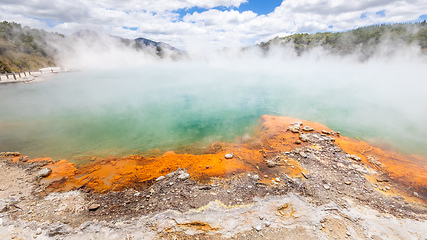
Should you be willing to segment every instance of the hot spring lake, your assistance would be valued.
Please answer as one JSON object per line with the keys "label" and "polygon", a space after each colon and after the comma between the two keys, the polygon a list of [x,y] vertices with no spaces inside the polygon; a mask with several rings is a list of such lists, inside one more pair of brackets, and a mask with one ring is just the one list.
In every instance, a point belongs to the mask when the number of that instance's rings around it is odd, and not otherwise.
{"label": "hot spring lake", "polygon": [[427,66],[419,64],[391,64],[369,63],[361,64],[339,63],[304,63],[296,61],[287,63],[253,62],[233,64],[227,62],[207,63],[158,63],[118,69],[86,70],[55,74],[43,81],[26,84],[0,84],[0,151],[18,151],[33,158],[40,157],[74,160],[87,156],[99,156],[137,154],[152,149],[179,151],[196,143],[207,144],[217,141],[232,141],[235,137],[253,133],[260,116],[265,114],[291,117],[319,122],[344,135],[367,141],[374,144],[385,145],[403,153],[427,156]]}

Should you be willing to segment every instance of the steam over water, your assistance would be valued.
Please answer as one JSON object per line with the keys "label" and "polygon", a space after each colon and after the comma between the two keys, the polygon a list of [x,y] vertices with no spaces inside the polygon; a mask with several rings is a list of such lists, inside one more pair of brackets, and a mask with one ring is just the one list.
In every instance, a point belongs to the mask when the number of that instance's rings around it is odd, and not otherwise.
{"label": "steam over water", "polygon": [[0,85],[0,151],[18,151],[31,157],[51,156],[55,159],[77,159],[81,156],[134,154],[152,149],[180,151],[196,142],[206,144],[219,140],[231,140],[238,136],[251,133],[259,117],[264,114],[289,116],[322,123],[343,134],[378,144],[385,144],[409,154],[427,155],[427,104],[426,83],[427,67],[419,62],[393,61],[372,61],[365,63],[353,63],[349,61],[314,58],[285,59],[279,58],[248,58],[243,57],[204,61],[162,62],[117,68],[90,70],[57,74],[43,82],[28,84]]}

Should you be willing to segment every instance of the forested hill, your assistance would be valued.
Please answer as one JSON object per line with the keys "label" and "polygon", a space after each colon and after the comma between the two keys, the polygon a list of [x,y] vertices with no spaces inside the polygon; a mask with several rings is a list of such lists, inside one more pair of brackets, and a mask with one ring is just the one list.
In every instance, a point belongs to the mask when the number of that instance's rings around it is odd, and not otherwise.
{"label": "forested hill", "polygon": [[10,72],[33,71],[43,67],[54,66],[61,63],[60,59],[68,58],[70,53],[74,54],[79,53],[78,48],[82,46],[95,49],[102,49],[106,51],[110,48],[117,47],[117,50],[132,50],[147,54],[155,55],[160,58],[165,57],[169,57],[173,59],[178,59],[183,53],[179,50],[165,43],[157,42],[143,38],[139,38],[132,40],[87,30],[81,30],[69,35],[65,38],[62,34],[54,33],[50,33],[43,30],[32,29],[28,27],[22,27],[19,23],[4,22],[0,22],[0,73]]}
{"label": "forested hill", "polygon": [[281,38],[277,37],[260,45],[264,50],[268,50],[273,45],[286,45],[292,43],[297,53],[300,54],[315,47],[321,46],[329,50],[333,53],[337,53],[343,55],[356,53],[361,53],[361,58],[369,58],[378,47],[379,44],[384,43],[391,42],[396,46],[395,44],[414,44],[419,45],[423,52],[427,54],[427,24],[425,20],[421,22],[413,23],[374,25],[344,32],[326,32],[311,34],[304,33],[302,34],[295,34]]}
{"label": "forested hill", "polygon": [[[265,43],[258,44],[261,48],[267,51],[274,45],[279,46],[292,44],[298,54],[301,54],[315,47],[321,46],[333,53],[342,55],[358,53],[362,60],[367,59],[373,55],[378,48],[379,44],[392,42],[392,48],[398,48],[403,45],[411,44],[418,45],[424,53],[427,53],[427,23],[424,21],[415,23],[374,25],[344,32],[327,32],[311,34],[306,33],[293,35],[281,38],[277,37]],[[28,27],[22,27],[19,23],[0,22],[0,73],[34,70],[44,67],[57,65],[56,58],[58,50],[49,43],[63,43],[72,49],[72,47],[69,43],[74,41],[75,36],[88,40],[87,34],[75,34],[69,38],[57,33],[50,33],[43,30],[32,29]],[[126,46],[130,47],[137,51],[143,50],[151,46],[140,39],[132,40],[109,36],[111,38],[116,38]],[[164,56],[164,52],[172,51],[179,56],[182,52],[164,43],[156,43],[157,51],[152,52],[160,57]],[[103,38],[99,37],[92,40],[101,44]],[[91,37],[95,34],[89,34]]]}
{"label": "forested hill", "polygon": [[5,22],[0,22],[0,73],[9,72],[15,72],[33,70],[48,66],[55,66],[55,49],[48,44],[48,40],[52,40],[64,38],[63,35],[56,33],[50,33],[43,30],[32,29],[28,27],[23,27],[17,23],[12,23],[4,21]]}

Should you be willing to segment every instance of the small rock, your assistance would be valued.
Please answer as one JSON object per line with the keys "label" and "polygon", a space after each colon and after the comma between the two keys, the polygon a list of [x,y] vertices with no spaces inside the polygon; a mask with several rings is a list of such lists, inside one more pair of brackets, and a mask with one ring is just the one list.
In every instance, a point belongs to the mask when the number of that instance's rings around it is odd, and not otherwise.
{"label": "small rock", "polygon": [[278,166],[276,165],[278,164],[273,161],[269,160],[267,161],[266,162],[267,166],[270,168],[272,168]]}
{"label": "small rock", "polygon": [[361,158],[358,156],[354,154],[353,154],[349,156],[349,158],[354,160],[357,161],[361,161]]}
{"label": "small rock", "polygon": [[38,175],[41,179],[42,178],[46,177],[50,175],[52,171],[50,168],[45,168],[41,169],[38,173]]}
{"label": "small rock", "polygon": [[385,187],[386,190],[390,190],[390,187],[386,186]]}
{"label": "small rock", "polygon": [[303,125],[304,124],[300,121],[298,121],[293,124],[299,126]]}
{"label": "small rock", "polygon": [[420,197],[418,193],[416,192],[413,193],[415,197],[419,198]]}
{"label": "small rock", "polygon": [[98,204],[91,204],[88,208],[89,211],[95,211],[101,206]]}
{"label": "small rock", "polygon": [[314,129],[312,127],[306,126],[303,128],[303,131],[310,132],[308,131],[313,131]]}
{"label": "small rock", "polygon": [[175,172],[172,172],[165,175],[167,176],[165,177],[169,178],[173,177],[175,174]]}
{"label": "small rock", "polygon": [[28,156],[20,156],[19,159],[19,161],[26,162],[30,159],[29,158]]}
{"label": "small rock", "polygon": [[389,180],[385,179],[376,179],[377,182],[389,182]]}
{"label": "small rock", "polygon": [[324,134],[328,134],[329,136],[330,132],[325,130],[321,130],[322,133]]}
{"label": "small rock", "polygon": [[254,187],[250,185],[246,188],[249,188],[250,189]]}
{"label": "small rock", "polygon": [[347,231],[346,234],[347,236],[351,236],[351,233]]}
{"label": "small rock", "polygon": [[279,178],[275,178],[276,181],[279,182],[282,180]]}
{"label": "small rock", "polygon": [[261,232],[262,228],[260,225],[258,225],[254,227],[255,230],[259,232],[260,230]]}
{"label": "small rock", "polygon": [[8,205],[4,200],[0,199],[0,213],[4,212],[8,210]]}
{"label": "small rock", "polygon": [[263,224],[267,227],[271,226],[271,223],[270,222],[266,222]]}
{"label": "small rock", "polygon": [[308,175],[303,172],[301,172],[302,176],[306,179],[308,179]]}
{"label": "small rock", "polygon": [[224,158],[227,159],[231,159],[235,156],[233,155],[235,154],[232,153],[224,155]]}
{"label": "small rock", "polygon": [[294,127],[289,127],[288,130],[289,130],[293,133],[299,133],[300,127],[298,126],[292,126]]}
{"label": "small rock", "polygon": [[309,140],[309,138],[307,134],[301,134],[300,133],[299,138],[302,142],[308,142]]}
{"label": "small rock", "polygon": [[259,179],[259,176],[255,174],[256,175],[251,176],[252,179],[256,181],[260,180]]}
{"label": "small rock", "polygon": [[324,188],[327,190],[331,189],[330,188],[330,186],[326,184],[325,183]]}
{"label": "small rock", "polygon": [[351,182],[350,181],[346,181],[345,184],[347,185],[351,185]]}
{"label": "small rock", "polygon": [[58,235],[64,235],[70,233],[69,229],[68,229],[67,225],[59,223],[55,224],[53,226],[48,229],[47,234],[50,238],[51,237]]}
{"label": "small rock", "polygon": [[179,181],[180,180],[185,180],[190,178],[190,174],[189,173],[185,173],[185,172],[181,174],[178,176]]}
{"label": "small rock", "polygon": [[160,181],[166,178],[165,176],[161,176],[157,178],[156,177],[155,181]]}
{"label": "small rock", "polygon": [[297,144],[301,144],[303,143],[299,140],[297,140],[293,143]]}
{"label": "small rock", "polygon": [[42,229],[40,227],[38,228],[37,229],[35,233],[36,235],[40,235],[42,233]]}

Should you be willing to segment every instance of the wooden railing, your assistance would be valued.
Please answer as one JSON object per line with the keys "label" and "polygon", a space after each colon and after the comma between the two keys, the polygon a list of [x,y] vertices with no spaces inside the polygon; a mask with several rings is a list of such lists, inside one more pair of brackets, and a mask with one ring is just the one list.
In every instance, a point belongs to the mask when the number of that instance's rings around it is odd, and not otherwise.
{"label": "wooden railing", "polygon": [[16,72],[1,74],[0,77],[0,83],[4,83],[23,82],[30,81],[34,80],[34,77],[50,73],[55,73],[60,72],[63,70],[61,69],[56,67],[54,68],[47,68],[39,69],[39,71],[27,71],[15,73]]}

